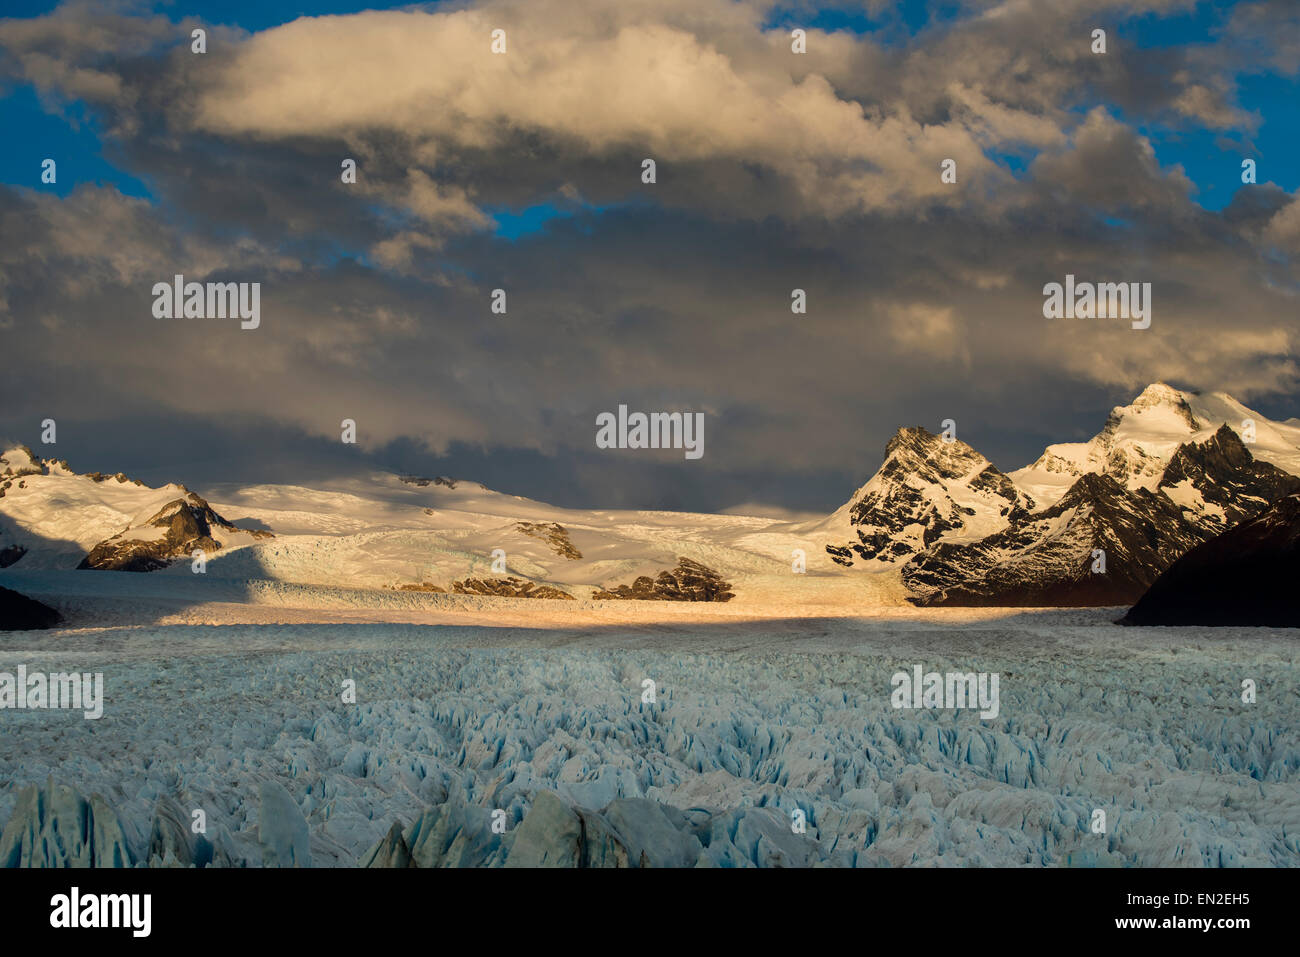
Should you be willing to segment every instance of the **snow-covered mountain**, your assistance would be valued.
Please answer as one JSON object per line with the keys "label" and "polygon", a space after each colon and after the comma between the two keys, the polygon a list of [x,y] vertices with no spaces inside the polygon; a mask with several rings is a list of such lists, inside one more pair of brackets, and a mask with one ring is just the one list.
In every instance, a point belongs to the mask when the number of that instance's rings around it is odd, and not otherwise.
{"label": "snow-covered mountain", "polygon": [[[841,566],[871,569],[895,564],[912,600],[922,605],[943,604],[1023,606],[1120,604],[1134,601],[1174,559],[1196,544],[1259,512],[1300,484],[1300,422],[1273,422],[1221,392],[1202,396],[1156,382],[1129,405],[1113,409],[1102,431],[1089,442],[1051,445],[1034,464],[1005,475],[965,442],[945,442],[923,429],[901,429],[887,445],[884,464],[854,496],[817,530],[826,537],[825,551]],[[1099,556],[1104,556],[1106,572],[1093,571]]]}
{"label": "snow-covered mountain", "polygon": [[[191,551],[205,551],[207,580],[265,580],[317,586],[497,594],[499,582],[517,581],[510,595],[587,598],[603,592],[619,595],[642,577],[658,583],[667,570],[698,567],[749,592],[802,601],[817,587],[791,592],[793,551],[800,548],[807,553],[807,573],[800,581],[819,579],[834,587],[838,569],[803,527],[770,518],[657,511],[565,509],[492,490],[473,482],[379,473],[331,482],[321,489],[289,485],[214,486],[198,494],[174,483],[155,489],[121,475],[79,474],[67,465],[19,448],[0,455],[0,562],[20,572],[75,568],[148,570],[157,575],[191,575]],[[696,592],[714,600],[731,589],[641,589],[635,597],[677,601]]]}
{"label": "snow-covered mountain", "polygon": [[1056,504],[1013,523],[1008,529],[971,544],[939,544],[904,567],[903,576],[918,605],[1032,606],[1089,606],[1126,604],[1138,598],[1165,568],[1204,537],[1167,496],[1141,488],[1129,490],[1104,473],[1087,473],[1081,477]]}
{"label": "snow-covered mountain", "polygon": [[141,513],[122,532],[96,545],[77,568],[84,569],[135,571],[151,571],[166,567],[176,558],[189,558],[196,552],[215,553],[224,548],[252,543],[272,536],[271,532],[260,529],[241,529],[215,512],[204,499],[191,491],[184,496],[168,503],[152,514]]}
{"label": "snow-covered mountain", "polygon": [[858,562],[903,562],[939,542],[950,543],[977,540],[998,531],[1033,508],[1033,500],[979,453],[961,440],[946,441],[923,428],[901,428],[886,445],[884,463],[864,486],[822,526],[821,532],[836,539],[827,543],[826,550],[835,562],[849,568]]}
{"label": "snow-covered mountain", "polygon": [[[1101,433],[1088,442],[1050,446],[1035,464],[1006,475],[971,446],[916,428],[901,428],[886,446],[883,464],[841,508],[827,518],[799,523],[765,517],[653,511],[563,509],[462,481],[377,473],[309,487],[289,485],[215,486],[197,494],[176,483],[153,488],[123,475],[84,474],[20,448],[0,454],[0,566],[21,572],[78,567],[153,570],[156,576],[190,575],[189,553],[203,548],[208,579],[416,592],[498,594],[511,579],[510,595],[673,599],[681,594],[733,594],[732,607],[803,605],[844,609],[908,601],[1008,604],[1128,602],[1186,548],[1256,514],[1290,489],[1300,471],[1300,421],[1273,422],[1222,394],[1202,396],[1157,383],[1110,415]],[[679,567],[704,569],[719,588],[646,587]],[[1091,570],[1094,550],[1106,552],[1107,578],[1099,580]]]}
{"label": "snow-covered mountain", "polygon": [[[1253,457],[1295,474],[1300,474],[1300,421],[1274,422],[1222,392],[1203,394],[1177,390],[1162,382],[1149,385],[1130,405],[1113,408],[1101,432],[1087,442],[1050,445],[1034,463],[1009,473],[1011,480],[1043,506],[1059,500],[1083,473],[1105,473],[1129,489],[1154,488],[1177,449],[1185,443],[1199,443],[1208,439],[1225,424],[1245,440]],[[1246,435],[1253,426],[1253,441]]]}
{"label": "snow-covered mountain", "polygon": [[904,567],[903,578],[919,605],[1044,606],[1122,605],[1136,600],[1177,558],[1202,541],[1245,519],[1250,519],[1299,486],[1300,479],[1270,464],[1256,461],[1236,434],[1225,424],[1207,439],[1180,444],[1151,490],[1145,480],[1124,484],[1104,471],[1084,473],[1057,502],[1043,510],[1012,521],[1008,529],[971,544],[937,544]]}
{"label": "snow-covered mountain", "polygon": [[21,568],[75,568],[149,570],[164,567],[174,558],[187,557],[196,547],[208,552],[250,544],[270,534],[263,530],[238,528],[213,511],[206,501],[182,485],[169,484],[154,489],[121,473],[107,477],[101,473],[78,474],[65,461],[42,458],[21,446],[0,454],[0,568],[21,564]]}
{"label": "snow-covered mountain", "polygon": [[1183,443],[1171,458],[1158,483],[1157,490],[1167,496],[1179,506],[1190,521],[1204,532],[1217,534],[1259,513],[1283,496],[1300,486],[1300,478],[1266,461],[1255,460],[1247,446],[1228,424],[1223,424],[1208,440]]}

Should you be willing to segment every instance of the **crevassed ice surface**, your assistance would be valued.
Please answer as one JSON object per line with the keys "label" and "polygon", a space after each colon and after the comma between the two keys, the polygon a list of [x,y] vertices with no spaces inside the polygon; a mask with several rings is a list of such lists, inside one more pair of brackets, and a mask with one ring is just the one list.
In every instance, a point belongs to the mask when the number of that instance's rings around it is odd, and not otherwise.
{"label": "crevassed ice surface", "polygon": [[[860,620],[670,625],[652,629],[535,630],[385,624],[187,625],[95,629],[67,636],[56,652],[29,633],[0,633],[0,668],[104,671],[107,703],[101,721],[57,711],[0,713],[0,821],[8,820],[22,786],[47,780],[102,795],[116,811],[136,859],[147,845],[155,804],[165,795],[186,812],[200,807],[236,862],[262,863],[257,833],[262,782],[281,783],[307,820],[313,864],[351,866],[399,820],[406,827],[429,805],[446,802],[503,810],[515,828],[542,789],[580,807],[599,809],[618,797],[646,797],[681,809],[702,808],[720,820],[737,809],[768,808],[769,825],[802,808],[809,828],[793,840],[803,862],[848,866],[959,865],[1293,866],[1300,863],[1300,689],[1292,639],[1284,631],[1113,628],[1103,613],[1074,613],[1033,623],[954,625]],[[927,670],[998,672],[1001,712],[993,721],[965,712],[893,710],[890,675],[918,664]],[[713,827],[714,843],[700,863],[764,863],[735,825]],[[356,681],[358,705],[340,702],[341,681]],[[1088,824],[1097,808],[1106,811],[1106,834],[1092,834]],[[1241,681],[1258,681],[1258,701],[1241,702]],[[657,703],[642,703],[642,681],[656,682]]]}

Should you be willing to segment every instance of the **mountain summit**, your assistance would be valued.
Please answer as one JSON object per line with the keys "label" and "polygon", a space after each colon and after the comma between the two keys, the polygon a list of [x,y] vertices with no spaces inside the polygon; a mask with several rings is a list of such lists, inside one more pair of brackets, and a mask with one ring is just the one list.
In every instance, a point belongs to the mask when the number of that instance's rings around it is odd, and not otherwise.
{"label": "mountain summit", "polygon": [[831,559],[844,566],[897,564],[912,601],[920,605],[1065,606],[1125,604],[1135,600],[1180,556],[1203,541],[1253,517],[1300,486],[1300,429],[1294,424],[1273,422],[1220,392],[1204,396],[1157,383],[1146,388],[1131,404],[1113,409],[1099,434],[1088,442],[1051,445],[1034,464],[1005,476],[965,442],[946,442],[923,429],[902,429],[889,443],[881,469],[823,526]]}
{"label": "mountain summit", "polygon": [[1013,481],[1042,505],[1057,501],[1082,474],[1105,473],[1129,489],[1154,488],[1176,451],[1186,443],[1203,443],[1225,424],[1247,444],[1253,457],[1293,474],[1300,474],[1300,425],[1270,420],[1224,393],[1203,394],[1178,390],[1160,381],[1147,387],[1131,404],[1113,408],[1100,432],[1087,442],[1051,444],[1035,462],[1008,474]]}
{"label": "mountain summit", "polygon": [[1033,501],[982,455],[962,441],[946,440],[920,427],[899,429],[886,446],[884,463],[864,486],[824,524],[827,534],[842,535],[841,540],[827,545],[826,550],[835,562],[848,567],[857,562],[876,561],[890,563],[906,560],[937,542],[979,539],[1000,529],[1033,507]]}

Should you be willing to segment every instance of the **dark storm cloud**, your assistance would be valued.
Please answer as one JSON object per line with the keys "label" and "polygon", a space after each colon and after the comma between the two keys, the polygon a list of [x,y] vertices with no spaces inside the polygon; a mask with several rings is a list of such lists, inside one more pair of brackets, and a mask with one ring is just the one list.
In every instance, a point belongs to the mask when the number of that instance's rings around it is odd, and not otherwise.
{"label": "dark storm cloud", "polygon": [[[893,50],[845,34],[825,35],[824,80],[804,60],[791,67],[786,34],[760,30],[762,6],[631,3],[575,23],[543,4],[461,11],[441,20],[406,14],[305,22],[254,36],[217,32],[206,59],[188,53],[188,29],[152,18],[129,44],[131,17],[102,19],[71,7],[41,25],[0,24],[8,71],[102,110],[112,152],[151,185],[153,202],[86,185],[66,197],[0,188],[4,248],[0,253],[0,331],[10,363],[2,433],[30,438],[41,417],[56,416],[89,456],[113,448],[163,470],[162,446],[188,449],[189,481],[323,476],[367,465],[449,473],[565,504],[718,508],[753,501],[831,508],[873,469],[893,428],[956,417],[960,435],[1010,469],[1033,457],[1044,442],[1100,426],[1097,410],[1156,379],[1268,399],[1296,384],[1294,308],[1300,216],[1294,197],[1263,185],[1215,215],[1192,203],[1193,184],[1109,108],[1076,109],[1091,88],[1157,112],[1187,116],[1188,89],[1230,89],[1211,76],[1143,85],[1140,66],[1098,66],[1073,25],[1117,4],[1069,4],[1067,19],[1045,19],[1036,5],[999,4]],[[1113,321],[1054,323],[1042,318],[1042,286],[1065,275],[1154,284],[1154,324],[1142,334]],[[618,407],[706,412],[706,457],[595,450],[595,416]],[[153,319],[151,286],[173,276],[262,283],[262,327],[242,332],[234,321]],[[526,79],[466,73],[429,81],[438,57],[375,59],[370,52],[409,35],[459,46],[509,22]],[[491,209],[551,204],[559,217],[514,242],[493,234]],[[694,81],[666,96],[634,68],[656,59],[680,65]],[[1019,180],[997,160],[999,151],[1028,148],[1035,159]],[[361,450],[338,444],[340,419],[357,420]],[[939,183],[938,160],[958,157],[959,186]],[[77,468],[129,468],[61,448]],[[658,156],[658,183],[640,184],[640,159]],[[356,187],[338,181],[343,156],[360,162]],[[790,314],[793,288],[808,291],[808,315]],[[507,315],[489,312],[493,288],[508,292]],[[1216,105],[1199,122],[1224,121]]]}

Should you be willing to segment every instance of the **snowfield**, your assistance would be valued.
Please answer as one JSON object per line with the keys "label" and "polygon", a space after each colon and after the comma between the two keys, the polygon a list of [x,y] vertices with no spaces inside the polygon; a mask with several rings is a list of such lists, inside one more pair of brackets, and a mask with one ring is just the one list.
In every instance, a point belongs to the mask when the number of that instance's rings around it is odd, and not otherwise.
{"label": "snowfield", "polygon": [[[0,822],[10,821],[25,786],[66,785],[94,804],[96,830],[111,807],[132,862],[146,862],[170,824],[202,808],[219,863],[355,866],[399,821],[423,863],[466,866],[563,860],[574,808],[583,809],[586,841],[607,827],[637,861],[651,865],[1032,866],[1293,866],[1300,863],[1300,678],[1288,630],[1123,628],[1110,623],[1121,610],[873,609],[870,616],[805,608],[759,618],[720,606],[665,616],[662,603],[537,601],[355,592],[262,589],[214,581],[209,595],[166,600],[156,594],[173,576],[10,571],[0,582],[61,606],[76,627],[54,632],[0,632],[0,670],[103,671],[106,703],[98,722],[67,711],[0,711]],[[894,710],[890,677],[917,664],[926,670],[999,673],[1000,714],[987,722],[972,711]],[[42,821],[21,821],[4,834],[37,833]],[[1258,701],[1241,701],[1242,679],[1258,683]],[[356,681],[356,704],[341,701],[344,680]],[[491,832],[492,812],[504,810],[505,834]],[[1105,811],[1106,833],[1089,830],[1097,809]],[[645,680],[655,682],[656,703],[642,701]],[[807,819],[806,834],[791,829],[796,809]]]}

